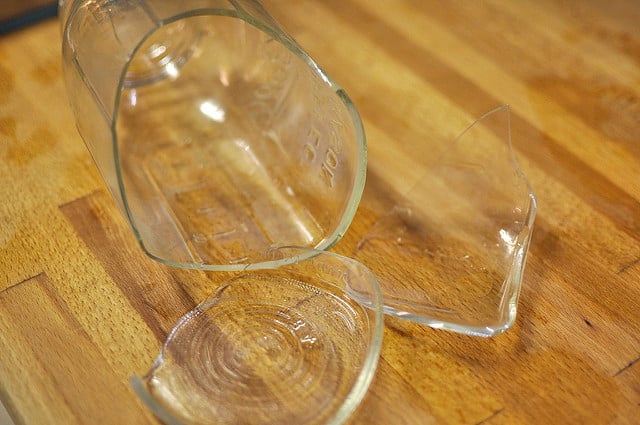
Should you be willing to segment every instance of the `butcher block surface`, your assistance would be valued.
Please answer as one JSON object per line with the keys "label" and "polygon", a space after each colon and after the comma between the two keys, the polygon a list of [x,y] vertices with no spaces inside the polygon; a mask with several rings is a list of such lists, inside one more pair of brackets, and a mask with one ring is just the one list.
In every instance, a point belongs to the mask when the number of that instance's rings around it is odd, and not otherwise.
{"label": "butcher block surface", "polygon": [[[349,424],[637,424],[640,419],[640,23],[640,6],[633,0],[540,1],[536,2],[397,0],[268,0],[264,5],[301,45],[351,96],[363,119],[369,146],[369,168],[363,200],[348,233],[332,250],[348,256],[376,218],[376,202],[393,191],[394,176],[385,174],[399,165],[389,152],[425,137],[451,140],[476,118],[502,104],[510,104],[514,151],[538,198],[538,210],[515,323],[511,330],[494,338],[476,338],[438,330],[387,317],[380,363],[371,387]],[[171,269],[146,257],[107,191],[75,127],[62,80],[59,22],[50,20],[0,38],[0,398],[16,424],[154,424],[158,422],[133,393],[128,378],[148,370],[175,322],[214,290],[221,274]]]}

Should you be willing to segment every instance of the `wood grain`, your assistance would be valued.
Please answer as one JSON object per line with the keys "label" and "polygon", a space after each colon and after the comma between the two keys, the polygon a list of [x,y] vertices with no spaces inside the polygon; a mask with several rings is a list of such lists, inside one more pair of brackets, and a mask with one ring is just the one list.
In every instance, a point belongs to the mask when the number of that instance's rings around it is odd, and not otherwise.
{"label": "wood grain", "polygon": [[[0,300],[3,321],[1,345],[3,353],[11,355],[11,361],[3,361],[3,375],[12,377],[2,381],[8,384],[3,390],[25,402],[23,405],[9,404],[25,423],[85,423],[89,419],[98,423],[149,423],[147,415],[131,396],[131,392],[123,382],[113,379],[113,374],[99,349],[56,292],[52,283],[45,274],[40,274],[1,293]],[[89,399],[84,396],[88,393],[92,394]]]}
{"label": "wood grain", "polygon": [[[517,156],[540,201],[515,327],[497,338],[479,339],[437,331],[397,319],[387,319],[381,362],[370,390],[349,424],[526,424],[551,423],[636,424],[640,414],[640,77],[640,6],[629,0],[510,2],[449,2],[397,0],[268,1],[264,4],[291,34],[352,97],[364,120],[369,146],[369,171],[364,197],[352,226],[334,251],[353,256],[358,240],[379,217],[386,200],[417,176],[407,164],[421,159],[419,140],[450,141],[479,115],[505,102],[511,105],[513,140]],[[78,134],[65,95],[60,66],[58,22],[49,22],[0,38],[0,369],[0,397],[17,424],[158,423],[130,391],[129,376],[147,371],[174,322],[212,291],[225,275],[174,270],[147,259],[108,195]]]}

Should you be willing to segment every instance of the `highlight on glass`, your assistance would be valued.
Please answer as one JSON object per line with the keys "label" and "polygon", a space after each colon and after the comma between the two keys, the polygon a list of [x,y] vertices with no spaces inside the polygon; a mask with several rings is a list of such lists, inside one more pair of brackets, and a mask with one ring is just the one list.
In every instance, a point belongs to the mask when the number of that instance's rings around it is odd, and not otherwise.
{"label": "highlight on glass", "polygon": [[63,66],[68,94],[80,132],[112,194],[147,254],[159,261],[178,267],[213,270],[240,270],[272,246],[294,245],[326,250],[342,237],[355,214],[363,189],[366,170],[366,144],[361,119],[346,93],[298,46],[256,0],[62,0],[60,6],[63,41]]}

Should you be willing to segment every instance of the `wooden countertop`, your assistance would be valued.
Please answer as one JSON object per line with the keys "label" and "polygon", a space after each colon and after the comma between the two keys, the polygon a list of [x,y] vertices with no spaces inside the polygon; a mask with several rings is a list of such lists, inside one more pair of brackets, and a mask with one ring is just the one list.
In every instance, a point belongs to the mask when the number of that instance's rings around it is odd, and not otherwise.
{"label": "wooden countertop", "polygon": [[[539,208],[520,300],[519,316],[513,329],[493,339],[479,339],[435,330],[388,318],[377,376],[351,424],[528,424],[551,423],[635,424],[640,420],[640,32],[640,8],[634,1],[442,2],[430,1],[372,0],[270,1],[266,4],[277,19],[352,97],[363,117],[370,147],[370,171],[361,207],[348,234],[335,250],[345,252],[370,221],[368,205],[383,194],[384,145],[429,132],[446,138],[458,133],[476,117],[502,103],[511,104],[513,141],[522,166],[538,196]],[[143,255],[107,192],[75,127],[61,79],[59,23],[50,20],[0,39],[0,398],[17,424],[136,424],[157,422],[128,387],[129,375],[146,371],[175,321],[211,291],[207,279],[158,265]]]}

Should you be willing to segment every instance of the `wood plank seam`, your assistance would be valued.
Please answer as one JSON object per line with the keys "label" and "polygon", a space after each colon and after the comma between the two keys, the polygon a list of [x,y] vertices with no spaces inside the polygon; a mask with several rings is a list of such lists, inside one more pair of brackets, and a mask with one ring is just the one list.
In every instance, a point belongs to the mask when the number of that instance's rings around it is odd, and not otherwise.
{"label": "wood plank seam", "polygon": [[27,278],[19,282],[13,284],[1,290],[0,291],[0,295],[13,289],[17,287],[34,279],[37,279],[42,276],[45,275],[45,272],[41,272],[33,276]]}
{"label": "wood plank seam", "polygon": [[[117,223],[117,209],[105,191],[99,190],[88,195],[62,205],[60,209],[77,233],[79,237],[89,248],[134,309],[138,312],[156,337],[158,341],[163,342],[172,328],[175,320],[194,307],[196,303],[180,283],[161,265],[148,258],[134,241],[133,235],[127,234],[128,229]],[[176,317],[164,317],[153,302],[149,300],[150,292],[159,297],[158,302],[169,303],[172,308],[171,314],[176,313]],[[164,294],[177,294],[170,300]],[[101,210],[97,215],[95,209]],[[155,284],[149,281],[156,279]],[[133,262],[130,257],[136,257]]]}
{"label": "wood plank seam", "polygon": [[498,410],[488,417],[476,423],[476,425],[480,425],[488,423],[488,422],[502,413],[505,409],[504,407]]}
{"label": "wood plank seam", "polygon": [[616,377],[620,375],[626,371],[630,369],[634,366],[640,362],[640,357],[639,357],[629,362],[629,363],[614,374],[613,377]]}

